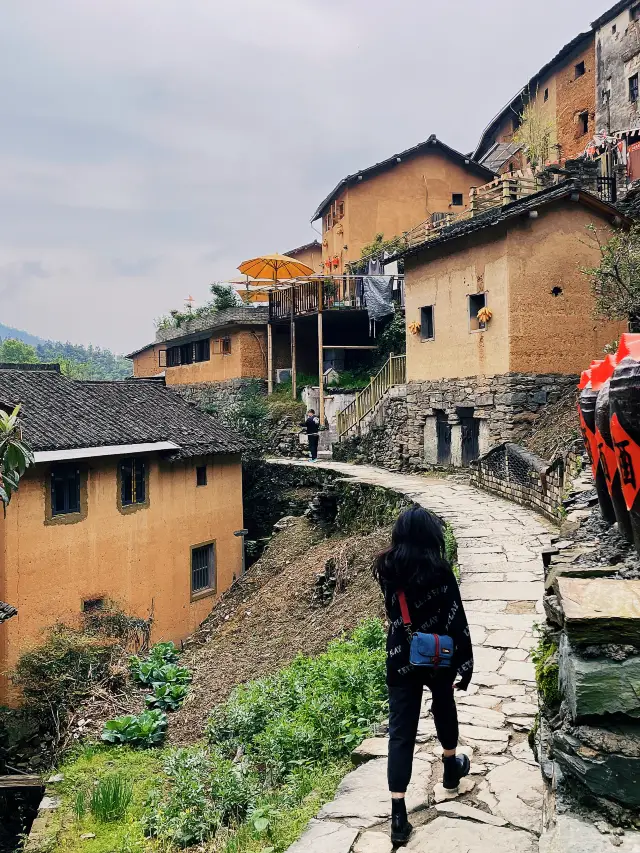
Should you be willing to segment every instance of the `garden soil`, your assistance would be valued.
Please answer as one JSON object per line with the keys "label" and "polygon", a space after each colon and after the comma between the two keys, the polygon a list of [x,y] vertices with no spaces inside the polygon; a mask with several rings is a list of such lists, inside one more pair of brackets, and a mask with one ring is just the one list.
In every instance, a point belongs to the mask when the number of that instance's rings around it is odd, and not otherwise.
{"label": "garden soil", "polygon": [[[226,699],[235,685],[276,672],[300,653],[314,655],[325,650],[329,641],[352,629],[365,617],[383,616],[382,598],[370,572],[373,558],[390,541],[390,528],[380,529],[368,535],[324,538],[305,518],[290,517],[279,522],[280,529],[259,561],[223,597],[200,628],[186,643],[181,663],[193,671],[193,682],[187,699],[181,710],[171,716],[167,740],[176,745],[192,743],[202,738],[209,712],[217,704]],[[337,574],[344,582],[344,588],[337,590],[330,604],[323,606],[314,601],[315,580],[331,557],[336,561]]]}

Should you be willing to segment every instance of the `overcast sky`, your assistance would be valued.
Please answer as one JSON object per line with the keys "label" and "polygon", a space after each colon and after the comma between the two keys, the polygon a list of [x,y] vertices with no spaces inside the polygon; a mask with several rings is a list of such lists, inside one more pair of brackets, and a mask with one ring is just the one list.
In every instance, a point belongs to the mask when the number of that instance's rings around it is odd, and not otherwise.
{"label": "overcast sky", "polygon": [[153,339],[153,318],[182,304],[189,294],[203,302],[211,282],[234,276],[239,262],[266,252],[285,251],[316,238],[308,218],[340,178],[426,139],[431,133],[458,150],[469,152],[492,117],[544,63],[610,5],[599,0],[539,0],[534,4],[501,0],[204,0],[3,0],[0,42],[0,321],[45,337],[106,346],[125,352]]}

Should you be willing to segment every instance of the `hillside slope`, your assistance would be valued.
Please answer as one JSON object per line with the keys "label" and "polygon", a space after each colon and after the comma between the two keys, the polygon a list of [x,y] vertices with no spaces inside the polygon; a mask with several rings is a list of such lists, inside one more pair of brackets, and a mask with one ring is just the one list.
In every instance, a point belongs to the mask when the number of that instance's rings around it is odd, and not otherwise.
{"label": "hillside slope", "polygon": [[[172,718],[170,729],[170,741],[181,744],[192,743],[202,736],[210,710],[227,696],[237,684],[274,672],[289,662],[299,653],[316,654],[324,650],[330,640],[353,628],[366,616],[383,616],[382,598],[370,572],[373,557],[389,542],[390,528],[382,528],[368,535],[322,537],[306,518],[288,518],[284,529],[277,533],[262,557],[216,606],[207,620],[188,642],[181,662],[192,670],[194,677],[188,700]],[[346,585],[342,591],[337,591],[331,604],[323,606],[313,602],[316,575],[324,571],[328,558],[335,558],[339,573],[345,572]]]}

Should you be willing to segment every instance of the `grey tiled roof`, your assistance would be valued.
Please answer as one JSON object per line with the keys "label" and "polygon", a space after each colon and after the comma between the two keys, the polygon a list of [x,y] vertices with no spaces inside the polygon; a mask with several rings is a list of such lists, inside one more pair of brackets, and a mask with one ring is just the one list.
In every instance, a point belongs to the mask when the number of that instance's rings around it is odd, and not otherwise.
{"label": "grey tiled roof", "polygon": [[34,365],[30,370],[14,365],[0,365],[0,400],[5,405],[22,404],[21,415],[24,438],[34,451],[60,450],[102,446],[167,441],[174,441],[181,449],[175,457],[185,457],[215,453],[235,453],[247,449],[250,443],[215,419],[186,402],[181,396],[165,387],[161,380],[135,380],[89,382],[73,380],[62,375],[50,365]]}
{"label": "grey tiled roof", "polygon": [[[225,326],[236,325],[265,325],[268,321],[268,307],[256,307],[240,306],[223,310],[212,315],[197,317],[184,323],[178,328],[158,329],[156,342],[161,341],[175,340],[193,335],[195,333],[218,329]],[[265,279],[264,284],[268,285],[269,281]]]}
{"label": "grey tiled roof", "polygon": [[387,261],[402,257],[407,257],[429,250],[444,243],[475,232],[492,228],[510,219],[521,217],[529,212],[545,205],[577,194],[579,202],[598,209],[606,215],[622,219],[623,215],[618,209],[582,189],[575,180],[566,180],[561,183],[542,190],[510,204],[493,208],[472,218],[465,219],[442,228],[437,236],[402,251]]}
{"label": "grey tiled roof", "polygon": [[322,216],[329,203],[341,192],[344,187],[389,168],[394,168],[400,160],[435,148],[454,162],[473,171],[482,178],[484,182],[490,181],[494,175],[490,170],[473,160],[470,156],[461,153],[443,143],[433,134],[426,140],[413,147],[400,152],[385,160],[343,178],[320,204],[312,216],[311,223]]}
{"label": "grey tiled roof", "polygon": [[0,601],[0,623],[1,623],[16,615],[18,611],[15,607]]}

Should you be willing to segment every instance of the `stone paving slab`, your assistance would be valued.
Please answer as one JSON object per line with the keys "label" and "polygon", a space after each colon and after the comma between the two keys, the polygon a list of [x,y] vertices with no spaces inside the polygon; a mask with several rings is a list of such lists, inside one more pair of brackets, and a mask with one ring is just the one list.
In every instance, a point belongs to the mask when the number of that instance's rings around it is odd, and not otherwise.
{"label": "stone paving slab", "polygon": [[[459,561],[462,575],[461,592],[472,634],[476,667],[469,691],[458,696],[461,751],[472,757],[473,776],[441,803],[441,747],[437,744],[427,691],[421,714],[418,751],[414,763],[414,775],[406,798],[410,811],[434,807],[434,811],[422,812],[430,821],[416,829],[406,850],[415,853],[536,853],[542,813],[542,778],[523,730],[537,709],[533,667],[528,657],[535,644],[532,625],[540,619],[543,578],[540,549],[549,543],[553,528],[530,511],[450,479],[397,474],[371,467],[324,461],[318,464],[360,481],[397,490],[451,522],[459,544]],[[354,760],[364,762],[344,778],[333,801],[324,806],[303,837],[287,853],[391,853],[388,828],[390,802],[386,777],[386,745],[383,738],[374,738],[358,749]],[[309,464],[283,459],[280,464]],[[322,826],[330,827],[324,836]]]}

